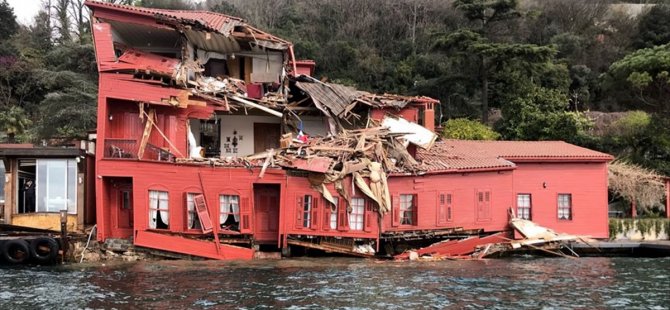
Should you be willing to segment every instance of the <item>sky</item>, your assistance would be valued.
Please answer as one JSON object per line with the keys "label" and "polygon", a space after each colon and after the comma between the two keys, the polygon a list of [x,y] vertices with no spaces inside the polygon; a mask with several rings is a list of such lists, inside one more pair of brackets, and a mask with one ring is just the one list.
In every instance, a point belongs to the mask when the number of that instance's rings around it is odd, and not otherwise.
{"label": "sky", "polygon": [[14,13],[17,17],[17,22],[24,24],[28,24],[32,23],[34,17],[37,13],[41,5],[41,0],[7,0],[10,6],[14,9]]}

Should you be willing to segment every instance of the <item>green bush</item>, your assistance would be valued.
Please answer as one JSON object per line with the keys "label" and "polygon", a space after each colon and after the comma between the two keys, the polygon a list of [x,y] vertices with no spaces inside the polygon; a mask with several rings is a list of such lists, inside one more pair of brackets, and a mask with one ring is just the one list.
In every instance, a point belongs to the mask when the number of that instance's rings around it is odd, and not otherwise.
{"label": "green bush", "polygon": [[489,127],[477,121],[461,118],[452,119],[443,124],[443,129],[442,136],[448,139],[471,140],[497,140],[500,136],[499,134]]}

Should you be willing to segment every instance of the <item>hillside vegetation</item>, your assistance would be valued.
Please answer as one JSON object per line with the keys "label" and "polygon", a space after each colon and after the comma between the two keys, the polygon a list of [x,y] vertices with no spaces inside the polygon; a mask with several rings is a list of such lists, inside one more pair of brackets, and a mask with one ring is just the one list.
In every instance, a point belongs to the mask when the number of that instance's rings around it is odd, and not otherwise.
{"label": "hillside vegetation", "polygon": [[[438,98],[442,103],[436,111],[439,122],[472,126],[468,119],[491,127],[496,133],[486,133],[486,138],[562,140],[607,152],[634,163],[670,176],[670,5],[661,1],[637,1],[643,4],[626,4],[619,1],[591,0],[522,1],[506,0],[210,0],[195,2],[185,0],[116,0],[117,3],[176,9],[206,9],[241,17],[257,27],[293,41],[298,58],[316,60],[316,77],[380,93],[420,94]],[[6,0],[0,0],[0,118],[0,125],[7,141],[33,141],[80,137],[95,126],[97,75],[89,28],[88,13],[81,0],[47,0],[30,25],[19,25]],[[469,131],[481,136],[482,130],[465,130],[452,136],[466,139]],[[588,116],[597,115],[609,121],[600,121]]]}

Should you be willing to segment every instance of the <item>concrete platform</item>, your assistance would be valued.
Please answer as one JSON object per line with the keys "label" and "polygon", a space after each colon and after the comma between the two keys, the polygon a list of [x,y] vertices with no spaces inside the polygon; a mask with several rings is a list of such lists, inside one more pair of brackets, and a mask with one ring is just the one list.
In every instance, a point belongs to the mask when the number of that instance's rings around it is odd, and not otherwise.
{"label": "concrete platform", "polygon": [[666,241],[599,241],[588,244],[574,243],[569,246],[581,256],[629,256],[652,257],[659,257],[670,256],[670,240]]}

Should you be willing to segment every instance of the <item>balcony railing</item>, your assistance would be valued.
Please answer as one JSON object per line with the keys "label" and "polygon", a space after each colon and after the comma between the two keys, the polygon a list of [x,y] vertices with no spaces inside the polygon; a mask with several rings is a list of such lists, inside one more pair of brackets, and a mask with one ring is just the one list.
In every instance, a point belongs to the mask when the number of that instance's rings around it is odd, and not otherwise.
{"label": "balcony railing", "polygon": [[[131,139],[119,139],[109,138],[105,140],[105,147],[104,158],[113,159],[138,159],[137,156],[139,149],[139,144],[137,140]],[[143,156],[142,160],[155,161],[162,161],[175,162],[175,156],[167,150],[151,144],[147,144]]]}
{"label": "balcony railing", "polygon": [[138,148],[138,144],[137,140],[131,139],[116,139],[107,138],[105,141],[105,147],[104,158],[132,159],[137,159]]}

